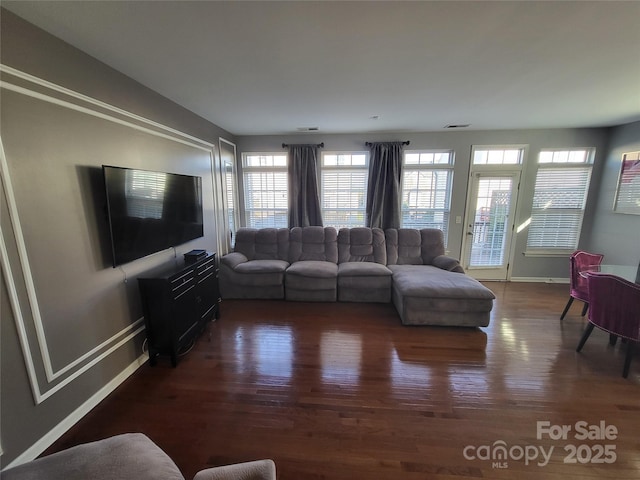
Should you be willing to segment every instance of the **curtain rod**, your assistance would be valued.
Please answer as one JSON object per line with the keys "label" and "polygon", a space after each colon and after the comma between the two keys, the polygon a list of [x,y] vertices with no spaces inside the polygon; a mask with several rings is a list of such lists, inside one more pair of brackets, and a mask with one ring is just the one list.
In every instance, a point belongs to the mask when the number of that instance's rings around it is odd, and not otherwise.
{"label": "curtain rod", "polygon": [[[312,145],[320,148],[324,148],[324,143],[323,142],[321,143]],[[282,143],[282,148],[287,148],[293,145]]]}
{"label": "curtain rod", "polygon": [[[410,141],[402,141],[404,142],[399,142],[403,145],[409,145],[410,143]],[[374,144],[371,142],[365,142],[365,145],[368,147],[372,146]],[[393,142],[388,142],[391,143]]]}

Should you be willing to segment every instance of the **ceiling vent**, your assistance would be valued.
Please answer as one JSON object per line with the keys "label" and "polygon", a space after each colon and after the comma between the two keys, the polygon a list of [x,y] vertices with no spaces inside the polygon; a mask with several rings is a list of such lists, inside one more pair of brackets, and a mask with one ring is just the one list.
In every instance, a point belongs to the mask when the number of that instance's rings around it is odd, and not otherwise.
{"label": "ceiling vent", "polygon": [[302,132],[310,132],[317,131],[320,129],[317,127],[299,127],[298,126],[297,131]]}
{"label": "ceiling vent", "polygon": [[449,124],[451,125],[447,125],[443,128],[448,129],[453,129],[466,128],[470,126],[470,124]]}

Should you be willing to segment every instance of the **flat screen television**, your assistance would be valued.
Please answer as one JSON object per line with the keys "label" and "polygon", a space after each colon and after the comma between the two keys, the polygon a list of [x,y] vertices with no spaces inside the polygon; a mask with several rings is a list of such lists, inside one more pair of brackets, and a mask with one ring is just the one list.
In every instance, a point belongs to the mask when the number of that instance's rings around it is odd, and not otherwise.
{"label": "flat screen television", "polygon": [[189,241],[203,236],[202,177],[102,165],[106,194],[108,218],[114,267],[171,247],[175,247]]}

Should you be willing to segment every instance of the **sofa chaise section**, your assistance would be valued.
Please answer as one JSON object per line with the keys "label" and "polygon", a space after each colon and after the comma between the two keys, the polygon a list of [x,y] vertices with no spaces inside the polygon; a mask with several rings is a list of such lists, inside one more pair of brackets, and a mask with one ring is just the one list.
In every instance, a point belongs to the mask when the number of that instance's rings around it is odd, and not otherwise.
{"label": "sofa chaise section", "polygon": [[357,228],[342,228],[338,233],[338,300],[345,302],[359,302],[388,303],[391,298],[391,278],[392,272],[386,267],[387,259],[384,232],[378,228],[355,227]]}
{"label": "sofa chaise section", "polygon": [[392,300],[404,325],[428,325],[474,327],[483,327],[488,325],[493,304],[494,294],[479,282],[468,275],[444,270],[428,265],[404,265],[392,267],[393,281]]}
{"label": "sofa chaise section", "polygon": [[285,299],[284,288],[285,271],[290,266],[288,261],[289,249],[289,229],[283,228],[278,229],[272,228],[259,229],[247,228],[240,228],[236,234],[234,252],[223,256],[220,260],[219,284],[222,298],[249,299]]}
{"label": "sofa chaise section", "polygon": [[337,230],[332,227],[309,226],[307,227],[293,227],[290,231],[289,257],[290,265],[286,270],[285,281],[285,299],[295,301],[332,302],[337,301],[337,281],[338,267]]}
{"label": "sofa chaise section", "polygon": [[463,269],[457,260],[445,255],[443,232],[436,229],[386,229],[385,234],[388,262],[388,268],[393,272],[392,300],[404,325],[431,325],[475,327],[488,325],[495,295],[481,283],[465,274]]}

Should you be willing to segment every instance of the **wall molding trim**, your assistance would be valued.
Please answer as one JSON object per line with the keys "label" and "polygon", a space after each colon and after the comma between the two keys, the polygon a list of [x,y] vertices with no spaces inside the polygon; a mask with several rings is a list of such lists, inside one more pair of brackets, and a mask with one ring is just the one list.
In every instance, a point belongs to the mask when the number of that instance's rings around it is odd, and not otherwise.
{"label": "wall molding trim", "polygon": [[4,234],[0,226],[0,262],[5,279],[9,297],[10,305],[15,319],[16,327],[21,346],[35,404],[40,403],[41,394],[31,351],[28,340],[28,336],[25,328],[24,321],[12,270],[8,260],[8,255],[4,238]]}
{"label": "wall molding trim", "polygon": [[[74,99],[108,111],[115,114],[157,129],[170,134],[165,136],[149,128],[143,130],[154,134],[173,140],[182,139],[192,141],[188,145],[198,148],[209,149],[215,148],[215,144],[172,128],[104,102],[21,71],[9,66],[0,63],[0,72],[5,73],[38,86],[44,87],[49,90],[60,93]],[[5,81],[0,81],[0,87],[5,88],[37,98],[81,111],[85,113],[118,123],[127,124],[113,116],[106,115],[91,109],[75,105],[67,101],[60,100],[54,97],[36,92]],[[137,128],[135,124],[131,123],[128,125]]]}
{"label": "wall molding trim", "polygon": [[46,434],[37,442],[7,465],[6,464],[5,469],[13,467],[35,459],[103,400],[139,368],[146,362],[147,358],[146,353],[139,357],[114,378]]}
{"label": "wall molding trim", "polygon": [[[81,368],[50,389],[43,393],[40,387],[26,330],[24,318],[20,304],[12,270],[8,260],[8,255],[2,229],[0,227],[0,263],[4,274],[12,311],[15,319],[16,327],[22,350],[35,404],[39,404],[74,380],[114,351],[145,330],[143,317],[139,319],[128,327],[96,347],[79,359],[73,362],[74,366],[110,343],[116,338],[132,330],[135,330]],[[139,358],[147,358],[145,353]]]}
{"label": "wall molding trim", "polygon": [[[31,269],[16,202],[3,143],[0,137],[0,177],[3,183],[14,238],[17,248],[19,261],[23,276],[42,362],[47,381],[50,384],[104,349],[124,335],[127,341],[144,330],[144,319],[140,318],[67,365],[57,371],[53,370],[50,353]],[[113,346],[94,358],[70,376],[43,393],[35,368],[35,361],[29,344],[24,315],[19,304],[16,286],[4,240],[4,232],[0,229],[2,237],[2,267],[7,279],[7,283],[12,301],[11,305],[15,318],[17,330],[19,334],[24,357],[32,388],[35,403],[38,404],[65,386],[101,360],[115,350]],[[114,345],[119,346],[123,345],[123,339]]]}
{"label": "wall molding trim", "polygon": [[[30,345],[30,341],[23,309],[20,304],[17,287],[7,252],[4,234],[0,229],[1,240],[0,249],[3,271],[6,277],[13,311],[35,403],[39,404],[64,387],[126,343],[144,331],[144,319],[140,318],[61,368],[54,370],[46,337],[42,315],[39,305],[23,231],[19,216],[7,158],[0,137],[0,178],[3,184],[14,239],[17,247],[18,269],[22,271],[27,299],[32,315],[35,338],[31,343],[37,342],[41,359],[34,355],[34,345]],[[111,105],[7,66],[0,64],[0,72],[4,77],[0,82],[0,88],[108,121],[145,133],[192,147],[208,153],[211,162],[212,182],[221,175],[216,169],[216,145]],[[47,383],[50,388],[43,386],[39,377],[40,363]],[[16,84],[6,81],[6,75],[14,77]],[[219,219],[214,218],[215,231],[219,231]]]}

